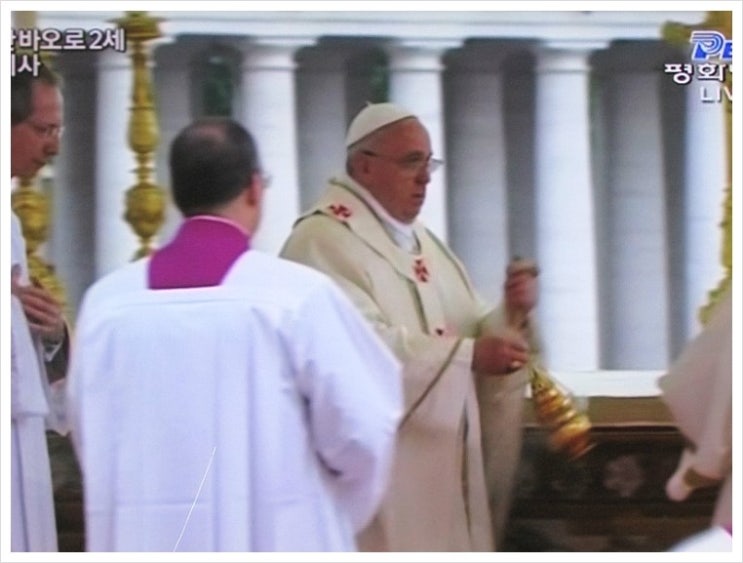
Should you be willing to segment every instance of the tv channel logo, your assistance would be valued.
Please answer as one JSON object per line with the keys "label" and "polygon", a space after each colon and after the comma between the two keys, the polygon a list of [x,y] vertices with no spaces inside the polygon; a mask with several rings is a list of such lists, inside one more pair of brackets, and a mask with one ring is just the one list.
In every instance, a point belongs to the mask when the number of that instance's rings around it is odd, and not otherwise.
{"label": "tv channel logo", "polygon": [[691,62],[700,63],[715,59],[726,62],[732,62],[732,39],[727,39],[724,34],[713,30],[697,30],[692,32],[689,40],[692,45],[691,58]]}

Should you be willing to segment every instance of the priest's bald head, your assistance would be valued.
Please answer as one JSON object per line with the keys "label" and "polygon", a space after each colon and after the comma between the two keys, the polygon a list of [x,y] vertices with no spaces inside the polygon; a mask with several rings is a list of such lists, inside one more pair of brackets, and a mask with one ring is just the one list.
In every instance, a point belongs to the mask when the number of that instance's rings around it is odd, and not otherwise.
{"label": "priest's bald head", "polygon": [[367,104],[351,122],[346,137],[347,158],[346,167],[348,175],[369,191],[393,218],[407,224],[415,221],[425,201],[426,190],[431,174],[443,163],[432,156],[430,138],[426,129],[415,114],[406,109],[390,103]]}
{"label": "priest's bald head", "polygon": [[172,194],[176,205],[185,217],[203,214],[222,216],[235,220],[252,233],[259,223],[262,198],[263,180],[257,147],[250,133],[236,121],[224,118],[202,118],[185,127],[172,142],[169,158]]}

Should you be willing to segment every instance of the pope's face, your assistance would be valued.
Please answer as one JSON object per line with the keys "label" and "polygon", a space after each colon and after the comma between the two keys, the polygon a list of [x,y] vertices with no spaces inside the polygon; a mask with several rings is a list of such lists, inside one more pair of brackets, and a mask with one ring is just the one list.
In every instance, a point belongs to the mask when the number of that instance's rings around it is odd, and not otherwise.
{"label": "pope's face", "polygon": [[374,196],[393,218],[407,224],[412,223],[418,215],[425,201],[427,186],[430,180],[429,163],[431,156],[431,148],[429,136],[425,128],[417,119],[411,118],[393,124],[384,129],[362,153],[361,182]]}
{"label": "pope's face", "polygon": [[59,147],[59,140],[63,118],[61,93],[57,87],[39,81],[35,81],[32,88],[32,97],[31,112],[25,120],[11,127],[11,169],[12,177],[30,177],[34,175],[58,153]]}

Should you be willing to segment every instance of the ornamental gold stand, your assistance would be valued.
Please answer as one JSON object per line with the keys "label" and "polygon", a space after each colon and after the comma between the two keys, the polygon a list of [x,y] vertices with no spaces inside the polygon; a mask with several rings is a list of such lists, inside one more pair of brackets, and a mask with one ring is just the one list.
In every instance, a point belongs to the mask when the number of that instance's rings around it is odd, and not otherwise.
{"label": "ornamental gold stand", "polygon": [[158,25],[161,19],[150,17],[144,12],[126,12],[126,16],[111,21],[125,30],[128,46],[132,48],[133,78],[132,105],[128,131],[128,142],[135,155],[137,162],[136,172],[137,182],[126,193],[126,209],[124,218],[139,237],[141,246],[134,255],[133,261],[153,253],[153,239],[165,221],[165,193],[152,179],[153,167],[151,163],[159,141],[159,131],[152,93],[152,83],[148,65],[148,56],[145,42],[161,37]]}

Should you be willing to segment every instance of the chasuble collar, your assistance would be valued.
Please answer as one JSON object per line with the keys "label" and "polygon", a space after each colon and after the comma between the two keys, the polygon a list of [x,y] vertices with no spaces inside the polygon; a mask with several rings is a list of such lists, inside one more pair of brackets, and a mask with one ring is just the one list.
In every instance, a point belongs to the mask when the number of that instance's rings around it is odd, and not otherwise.
{"label": "chasuble collar", "polygon": [[346,174],[344,174],[333,180],[348,188],[361,198],[372,210],[377,216],[385,229],[398,246],[410,254],[418,254],[420,251],[420,244],[415,232],[414,224],[405,224],[394,218],[388,212],[368,190]]}

